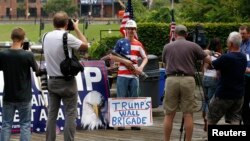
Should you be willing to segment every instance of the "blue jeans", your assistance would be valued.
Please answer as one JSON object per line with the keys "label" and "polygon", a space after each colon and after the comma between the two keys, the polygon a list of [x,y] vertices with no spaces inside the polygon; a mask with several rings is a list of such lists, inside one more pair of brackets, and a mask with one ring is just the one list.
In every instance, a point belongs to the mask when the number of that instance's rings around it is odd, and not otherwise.
{"label": "blue jeans", "polygon": [[15,110],[18,110],[19,115],[20,119],[19,124],[20,122],[20,128],[21,132],[20,141],[30,141],[31,133],[31,102],[15,102],[17,103],[9,102],[3,102],[2,115],[2,124],[1,137],[1,141],[9,141],[10,139],[13,120],[15,114]]}
{"label": "blue jeans", "polygon": [[204,112],[208,112],[208,106],[210,102],[210,101],[215,93],[216,88],[217,84],[217,79],[214,77],[204,76],[203,79],[203,86],[205,101],[203,102],[202,111]]}
{"label": "blue jeans", "polygon": [[138,78],[130,78],[118,76],[117,79],[117,97],[138,97],[139,82]]}

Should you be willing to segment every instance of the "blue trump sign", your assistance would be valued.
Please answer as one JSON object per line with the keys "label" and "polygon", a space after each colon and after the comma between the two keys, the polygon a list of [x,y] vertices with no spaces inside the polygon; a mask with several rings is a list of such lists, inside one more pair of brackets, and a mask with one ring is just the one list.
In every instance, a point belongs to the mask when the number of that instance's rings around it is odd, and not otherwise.
{"label": "blue trump sign", "polygon": [[[108,126],[108,107],[107,101],[110,94],[110,89],[109,89],[107,73],[106,67],[104,61],[84,61],[80,62],[84,65],[84,73],[79,73],[76,77],[78,89],[78,109],[77,107],[78,113],[76,121],[78,129],[87,129],[92,130],[100,128],[104,128]],[[46,90],[44,97],[41,94],[38,83],[37,79],[34,73],[32,73],[32,94],[33,92],[32,99],[32,132],[42,132],[46,131],[46,122],[48,117],[47,108],[44,106],[45,102],[48,102],[48,93]],[[61,103],[61,108],[59,109],[57,121],[57,130],[63,130],[65,118],[63,108],[63,103]],[[4,85],[3,80],[3,75],[0,71],[0,129],[2,124],[2,111],[3,89]],[[19,132],[20,130],[18,111],[16,111],[14,118],[14,122],[12,128],[12,132]]]}

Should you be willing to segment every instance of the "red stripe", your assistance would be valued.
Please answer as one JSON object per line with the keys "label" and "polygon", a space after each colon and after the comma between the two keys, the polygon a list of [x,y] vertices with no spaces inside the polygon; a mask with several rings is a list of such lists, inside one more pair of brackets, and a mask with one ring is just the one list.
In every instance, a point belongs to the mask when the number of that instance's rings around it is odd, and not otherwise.
{"label": "red stripe", "polygon": [[136,50],[131,50],[131,53],[129,54],[137,56],[140,55],[140,52]]}
{"label": "red stripe", "polygon": [[118,74],[130,75],[133,75],[133,73],[129,70],[120,70],[119,69]]}

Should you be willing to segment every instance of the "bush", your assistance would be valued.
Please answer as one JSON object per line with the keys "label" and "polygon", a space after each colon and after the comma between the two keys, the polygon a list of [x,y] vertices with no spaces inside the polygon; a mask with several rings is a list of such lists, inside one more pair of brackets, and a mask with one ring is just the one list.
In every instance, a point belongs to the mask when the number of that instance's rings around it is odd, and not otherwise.
{"label": "bush", "polygon": [[99,41],[97,41],[91,44],[91,46],[89,50],[88,51],[89,57],[92,59],[99,59],[104,56],[105,56],[106,53],[110,50],[112,50],[116,42],[119,38],[122,38],[119,36],[112,36],[114,37],[109,37],[103,38]]}
{"label": "bush", "polygon": [[[170,25],[165,23],[138,23],[138,31],[137,31],[140,42],[141,41],[145,48],[147,53],[156,55],[160,58],[161,58],[162,52],[164,45],[168,43],[169,41],[169,29]],[[226,49],[226,41],[228,36],[230,32],[234,31],[238,31],[240,25],[246,25],[250,26],[250,23],[199,23],[203,26],[206,33],[207,38],[210,39],[217,37],[221,39],[222,46]],[[90,50],[90,56],[93,58],[99,58],[103,56],[108,50],[113,48],[117,40],[123,37],[117,36],[115,37],[109,37],[105,38],[98,42],[93,44]],[[186,26],[188,30],[188,32],[191,32],[195,27],[198,23],[180,23]]]}

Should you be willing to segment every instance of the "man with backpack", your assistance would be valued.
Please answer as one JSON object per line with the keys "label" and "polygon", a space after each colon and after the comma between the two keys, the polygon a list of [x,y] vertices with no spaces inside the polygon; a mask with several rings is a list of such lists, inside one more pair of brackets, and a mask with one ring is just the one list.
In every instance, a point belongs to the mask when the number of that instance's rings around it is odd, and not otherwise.
{"label": "man with backpack", "polygon": [[[56,121],[61,102],[62,101],[64,105],[65,111],[64,137],[64,141],[74,141],[74,137],[76,128],[77,106],[77,97],[78,97],[76,80],[73,76],[72,79],[65,79],[65,77],[62,73],[60,69],[60,63],[65,59],[65,55],[63,45],[63,33],[67,32],[69,20],[67,13],[60,11],[55,14],[53,18],[53,24],[55,29],[52,31],[47,33],[44,37],[44,43],[43,41],[44,46],[43,50],[44,52],[46,65],[46,69],[49,76],[48,83],[49,100],[48,109],[48,117],[46,125],[46,141],[56,141]],[[82,34],[78,27],[79,20],[74,21],[72,20],[73,25],[73,29],[78,37],[76,37],[68,32],[67,38],[67,42],[69,55],[70,58],[72,55],[72,50],[74,49],[83,50],[87,50],[88,44],[86,37]]]}

